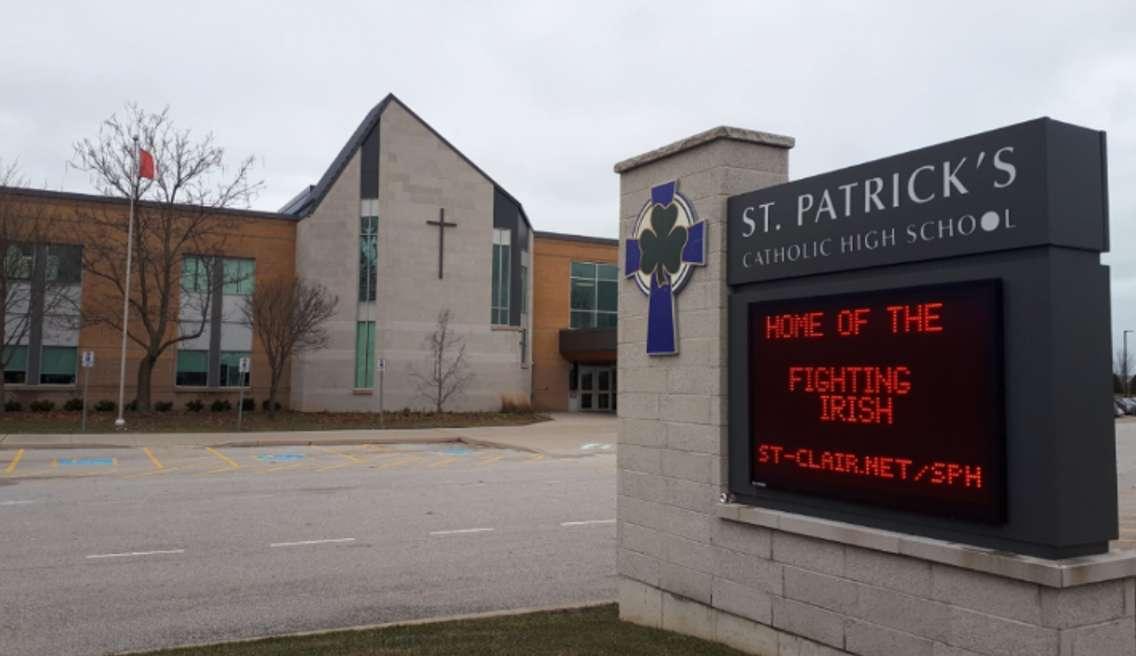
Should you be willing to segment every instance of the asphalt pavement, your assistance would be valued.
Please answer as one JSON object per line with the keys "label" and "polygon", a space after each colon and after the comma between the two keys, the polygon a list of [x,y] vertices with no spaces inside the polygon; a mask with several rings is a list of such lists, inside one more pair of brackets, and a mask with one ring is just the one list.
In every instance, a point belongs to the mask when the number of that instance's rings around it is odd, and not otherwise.
{"label": "asphalt pavement", "polygon": [[231,447],[169,446],[93,449],[0,449],[0,653],[8,656],[110,653],[457,614],[613,600],[615,593],[615,455],[582,436],[572,456],[452,443]]}

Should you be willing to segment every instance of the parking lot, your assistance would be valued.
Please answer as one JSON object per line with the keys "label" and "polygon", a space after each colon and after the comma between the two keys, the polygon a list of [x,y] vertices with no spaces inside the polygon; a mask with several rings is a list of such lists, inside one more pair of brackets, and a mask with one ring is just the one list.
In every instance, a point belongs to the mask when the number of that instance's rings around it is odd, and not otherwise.
{"label": "parking lot", "polygon": [[80,477],[97,477],[140,482],[152,477],[205,477],[260,476],[292,472],[325,473],[347,469],[380,472],[403,469],[472,469],[488,467],[498,463],[538,463],[547,458],[541,454],[514,450],[485,448],[454,443],[436,444],[365,444],[345,446],[209,447],[161,447],[82,449],[21,449],[0,451],[0,480],[35,480]]}

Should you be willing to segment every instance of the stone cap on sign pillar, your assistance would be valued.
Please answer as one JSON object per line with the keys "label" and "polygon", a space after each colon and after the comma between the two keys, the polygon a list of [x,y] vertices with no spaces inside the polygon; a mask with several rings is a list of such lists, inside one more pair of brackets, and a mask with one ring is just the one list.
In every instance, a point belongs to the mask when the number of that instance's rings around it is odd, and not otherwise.
{"label": "stone cap on sign pillar", "polygon": [[686,150],[721,139],[740,141],[789,149],[795,146],[795,138],[764,132],[728,126],[718,126],[640,155],[620,161],[614,165],[614,171],[621,174]]}

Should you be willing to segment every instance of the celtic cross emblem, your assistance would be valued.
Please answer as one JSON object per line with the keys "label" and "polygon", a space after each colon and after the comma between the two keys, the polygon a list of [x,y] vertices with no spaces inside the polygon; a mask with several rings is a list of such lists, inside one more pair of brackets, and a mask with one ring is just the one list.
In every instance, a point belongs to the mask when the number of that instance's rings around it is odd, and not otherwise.
{"label": "celtic cross emblem", "polygon": [[689,279],[694,266],[702,266],[706,263],[705,222],[697,220],[693,207],[687,199],[676,191],[677,183],[673,181],[651,188],[651,199],[643,207],[625,246],[625,277],[633,279],[648,297],[647,352],[650,355],[672,355],[678,353],[677,327],[675,297]]}

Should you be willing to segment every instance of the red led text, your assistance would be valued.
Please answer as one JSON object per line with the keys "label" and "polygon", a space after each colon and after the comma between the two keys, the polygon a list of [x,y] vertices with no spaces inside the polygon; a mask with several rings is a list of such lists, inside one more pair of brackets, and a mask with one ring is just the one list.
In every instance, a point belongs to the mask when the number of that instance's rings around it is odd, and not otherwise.
{"label": "red led text", "polygon": [[910,458],[885,455],[864,455],[851,452],[816,450],[808,448],[786,449],[783,445],[763,443],[757,447],[757,462],[761,465],[786,466],[815,471],[821,474],[838,474],[878,479],[894,480],[923,485],[983,489],[983,466],[945,461],[918,462]]}

